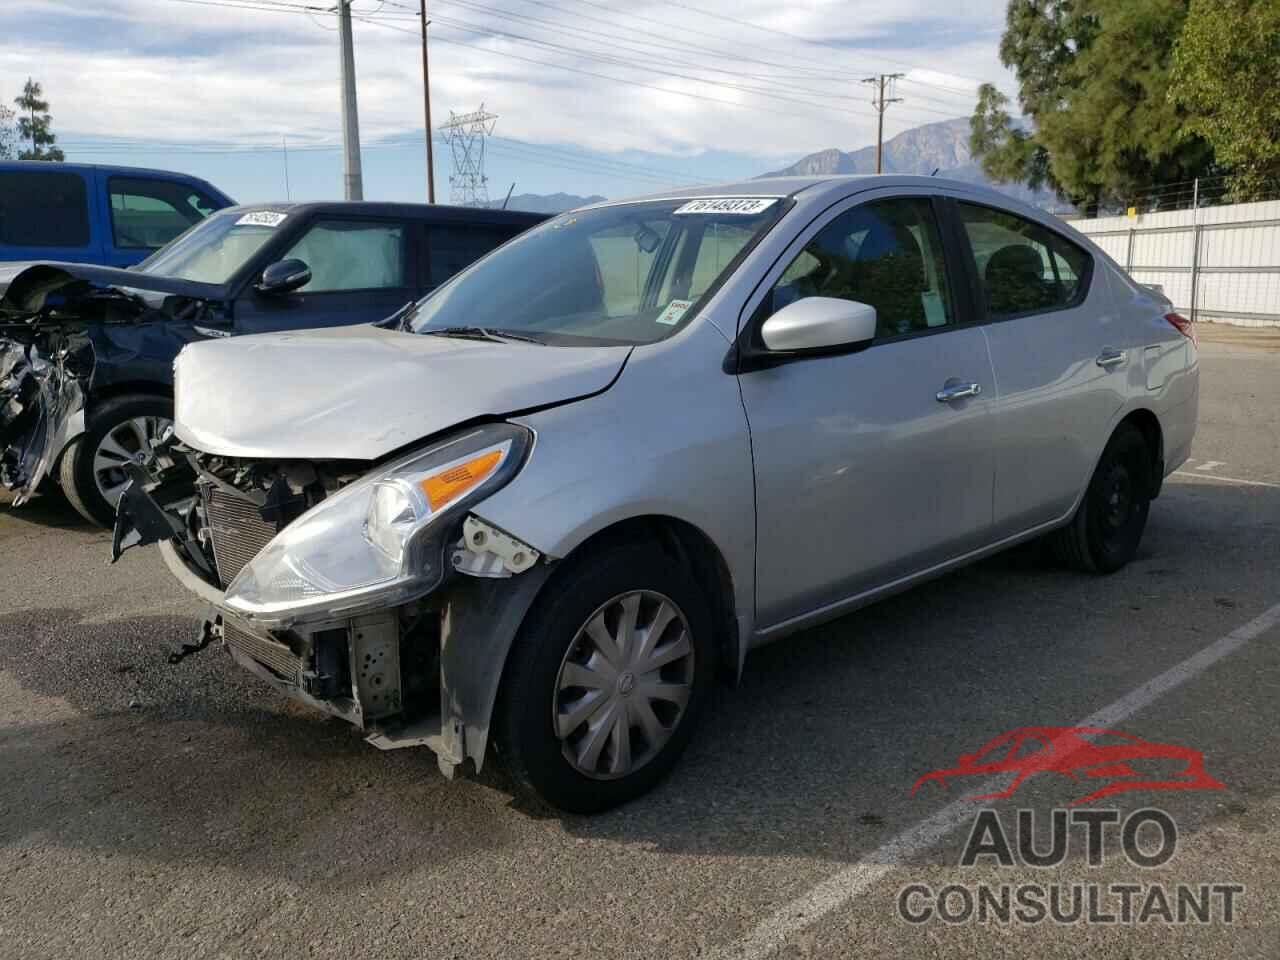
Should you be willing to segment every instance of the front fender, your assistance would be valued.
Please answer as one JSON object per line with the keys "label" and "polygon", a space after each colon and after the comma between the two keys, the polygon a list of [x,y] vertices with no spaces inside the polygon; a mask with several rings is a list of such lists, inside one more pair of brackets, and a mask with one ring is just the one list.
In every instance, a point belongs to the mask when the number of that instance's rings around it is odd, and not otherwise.
{"label": "front fender", "polygon": [[543,563],[510,578],[487,578],[455,577],[447,589],[441,626],[440,679],[442,747],[437,755],[443,769],[453,768],[470,758],[478,771],[482,768],[504,666],[521,624],[550,574],[550,565]]}

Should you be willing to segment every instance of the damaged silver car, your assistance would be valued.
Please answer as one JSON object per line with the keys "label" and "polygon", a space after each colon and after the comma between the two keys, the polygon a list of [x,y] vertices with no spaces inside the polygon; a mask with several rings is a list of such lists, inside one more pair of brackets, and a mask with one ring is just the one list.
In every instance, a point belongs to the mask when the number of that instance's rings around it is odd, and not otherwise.
{"label": "damaged silver car", "polygon": [[1072,565],[1105,574],[1132,558],[1163,478],[1186,458],[1196,424],[1198,365],[1192,328],[1088,241],[1054,218],[980,188],[930,178],[893,177],[768,180],[577,210],[536,228],[465,270],[390,325],[244,337],[189,345],[176,360],[176,438],[166,449],[175,466],[157,479],[138,472],[118,511],[114,551],[156,540],[175,576],[212,606],[195,649],[219,641],[242,666],[294,698],[357,724],[377,748],[429,746],[445,773],[499,759],[521,789],[567,811],[598,811],[642,794],[675,764],[718,676],[737,677],[750,650],[1026,539],[1046,536]]}

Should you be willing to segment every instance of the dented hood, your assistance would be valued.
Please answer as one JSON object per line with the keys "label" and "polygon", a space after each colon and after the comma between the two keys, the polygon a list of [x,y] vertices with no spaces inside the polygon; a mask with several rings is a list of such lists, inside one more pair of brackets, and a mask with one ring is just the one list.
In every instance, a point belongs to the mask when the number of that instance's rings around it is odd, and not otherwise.
{"label": "dented hood", "polygon": [[569,401],[605,390],[619,374],[631,347],[567,347],[481,341],[408,333],[364,325],[289,333],[254,335],[195,343],[184,348],[175,362],[176,434],[185,444],[208,453],[242,458],[375,460],[406,445],[465,421]]}
{"label": "dented hood", "polygon": [[148,299],[160,300],[162,295],[173,295],[195,299],[218,300],[226,298],[228,292],[225,286],[168,277],[154,276],[139,270],[130,270],[80,263],[41,261],[41,262],[0,265],[0,308],[33,310],[39,308],[50,294],[67,292],[72,293],[93,290],[117,289],[136,295],[149,294]]}

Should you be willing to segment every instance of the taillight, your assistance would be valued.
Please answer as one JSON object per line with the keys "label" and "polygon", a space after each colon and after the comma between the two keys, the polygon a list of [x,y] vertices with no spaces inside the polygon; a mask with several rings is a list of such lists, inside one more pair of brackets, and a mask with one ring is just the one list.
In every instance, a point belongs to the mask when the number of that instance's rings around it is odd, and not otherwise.
{"label": "taillight", "polygon": [[1198,339],[1194,331],[1194,326],[1191,320],[1190,320],[1175,311],[1165,315],[1165,319],[1176,329],[1183,335],[1189,339],[1198,346]]}

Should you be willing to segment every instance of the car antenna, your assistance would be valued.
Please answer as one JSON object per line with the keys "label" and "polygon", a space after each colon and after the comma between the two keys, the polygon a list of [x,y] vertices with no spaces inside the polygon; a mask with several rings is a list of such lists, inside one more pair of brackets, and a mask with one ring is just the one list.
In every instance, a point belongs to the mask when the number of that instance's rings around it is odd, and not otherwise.
{"label": "car antenna", "polygon": [[513,182],[505,198],[501,209],[504,210],[506,209],[510,199],[515,186],[515,182]]}
{"label": "car antenna", "polygon": [[935,167],[931,174],[930,173],[930,177],[932,177],[936,176],[940,169],[940,167]]}

